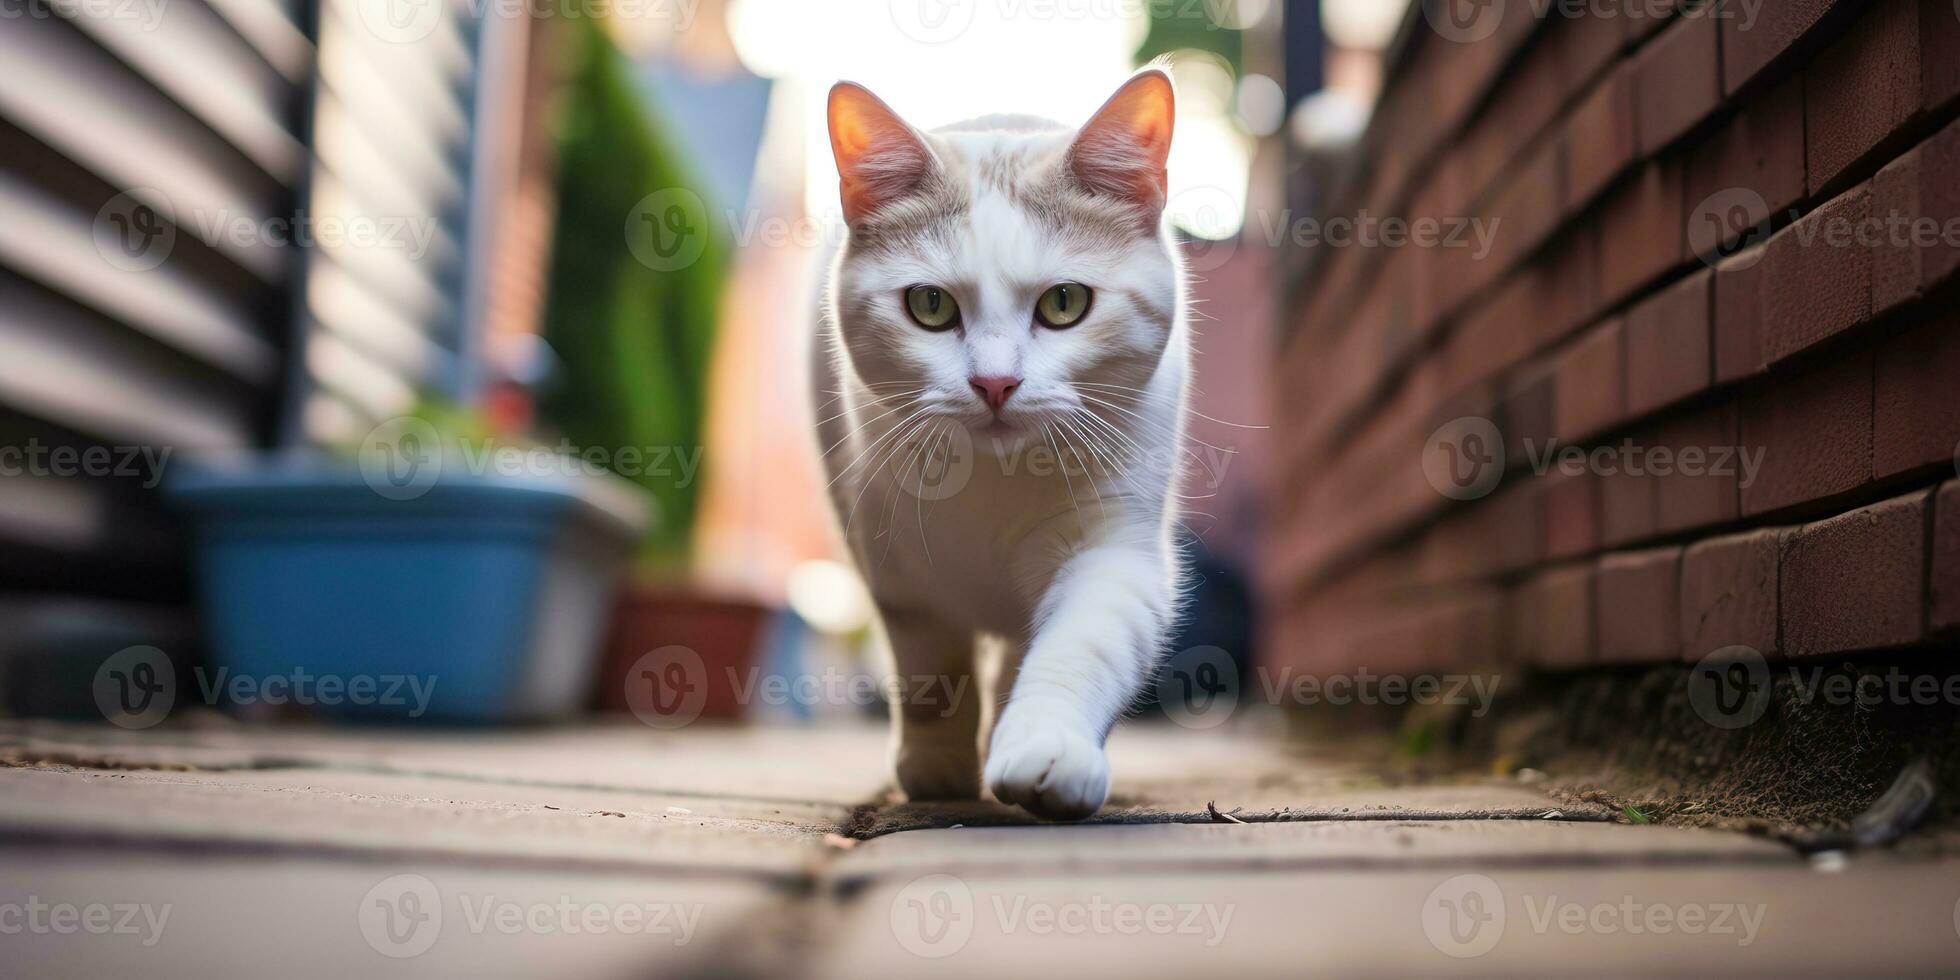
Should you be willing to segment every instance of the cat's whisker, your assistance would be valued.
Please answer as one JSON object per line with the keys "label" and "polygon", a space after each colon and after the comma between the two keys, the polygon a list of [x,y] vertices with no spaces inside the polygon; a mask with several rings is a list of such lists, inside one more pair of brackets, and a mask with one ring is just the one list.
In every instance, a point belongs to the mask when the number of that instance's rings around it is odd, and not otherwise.
{"label": "cat's whisker", "polygon": [[921,546],[928,568],[933,565],[929,542],[925,531],[924,484],[926,466],[930,465],[942,438],[943,421],[936,422],[929,438],[932,449],[927,456],[926,462],[920,469],[915,499],[915,522],[918,528]]}
{"label": "cat's whisker", "polygon": [[[921,417],[930,413],[930,407],[921,407],[893,425],[882,435],[875,439],[848,465],[837,472],[825,489],[831,487],[862,462],[864,458],[881,444],[898,432],[906,425]],[[862,429],[866,426],[861,425],[854,432]]]}
{"label": "cat's whisker", "polygon": [[[891,545],[896,536],[892,531],[900,498],[899,494],[894,493],[888,511],[886,529],[878,535],[885,538],[885,547],[880,559],[881,566],[888,560]],[[906,474],[919,459],[922,452],[930,439],[930,435],[916,441],[912,452],[905,464],[894,476],[894,488],[901,487]],[[941,420],[935,418],[930,420],[932,433],[936,433]],[[923,467],[921,467],[921,478],[923,478]]]}
{"label": "cat's whisker", "polygon": [[1086,401],[1117,410],[1133,417],[1145,424],[1153,426],[1167,435],[1182,437],[1217,452],[1236,456],[1237,450],[1221,448],[1199,439],[1187,433],[1179,433],[1158,421],[1084,392],[1078,392],[1078,395]]}
{"label": "cat's whisker", "polygon": [[1069,409],[1069,426],[1088,443],[1091,452],[1103,460],[1105,466],[1112,476],[1121,476],[1126,473],[1118,448],[1097,432],[1094,426],[1087,424],[1082,408],[1077,407]]}
{"label": "cat's whisker", "polygon": [[[909,391],[893,393],[879,398],[870,399],[859,408],[851,408],[824,419],[818,421],[816,425],[823,425],[852,414],[864,407],[878,407],[890,402],[895,399],[918,395],[924,392],[925,388],[916,388]],[[838,400],[833,398],[831,402]]]}
{"label": "cat's whisker", "polygon": [[[1185,414],[1216,424],[1250,430],[1262,430],[1271,429],[1269,425],[1238,423],[1215,418],[1188,408],[1184,409]],[[1070,383],[1077,388],[1083,387],[1130,392],[1146,397],[1150,394],[1143,389],[1134,387],[1107,383],[1077,381]]]}
{"label": "cat's whisker", "polygon": [[1051,447],[1055,452],[1064,477],[1071,503],[1075,510],[1079,528],[1086,529],[1087,525],[1084,521],[1079,508],[1079,499],[1076,494],[1065,462],[1060,461],[1061,452],[1056,443],[1055,436],[1049,421],[1043,421],[1042,430],[1049,440]]}
{"label": "cat's whisker", "polygon": [[[1099,517],[1107,522],[1108,516],[1101,492],[1094,475],[1089,472],[1088,463],[1084,461],[1080,453],[1069,439],[1066,431],[1069,427],[1065,418],[1057,417],[1056,421],[1062,441],[1069,446],[1070,451],[1085,470],[1085,477],[1096,494]],[[1068,472],[1065,461],[1062,465],[1065,478]]]}
{"label": "cat's whisker", "polygon": [[1068,413],[1057,420],[1078,437],[1082,439],[1098,466],[1111,476],[1121,476],[1121,468],[1115,465],[1114,459],[1104,451],[1107,447],[1104,441],[1078,423],[1074,416],[1079,415],[1079,409],[1070,409]]}
{"label": "cat's whisker", "polygon": [[1146,450],[1135,438],[1110,421],[1085,408],[1078,408],[1077,411],[1086,419],[1091,421],[1116,439],[1118,445],[1124,447],[1123,452],[1134,462],[1143,460],[1147,455]]}
{"label": "cat's whisker", "polygon": [[903,433],[886,448],[876,462],[866,474],[863,483],[844,524],[844,530],[847,538],[854,521],[855,513],[865,494],[877,480],[876,474],[893,457],[902,449],[910,433],[927,424],[929,418],[920,419],[916,414],[886,433],[879,441],[882,442],[896,433]]}
{"label": "cat's whisker", "polygon": [[[821,452],[821,456],[827,459],[832,452],[868,427],[883,419],[887,418],[917,404],[917,402],[908,402],[865,421],[856,426],[842,437]],[[926,410],[921,406],[921,411]]]}

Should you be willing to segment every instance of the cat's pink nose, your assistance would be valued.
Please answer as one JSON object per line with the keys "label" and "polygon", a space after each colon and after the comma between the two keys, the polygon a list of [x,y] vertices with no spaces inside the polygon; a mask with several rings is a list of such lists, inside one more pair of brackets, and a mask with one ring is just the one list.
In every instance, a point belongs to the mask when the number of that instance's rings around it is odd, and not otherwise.
{"label": "cat's pink nose", "polygon": [[1022,379],[1008,376],[984,376],[970,378],[970,384],[996,414],[1000,411],[1007,400],[1020,384]]}

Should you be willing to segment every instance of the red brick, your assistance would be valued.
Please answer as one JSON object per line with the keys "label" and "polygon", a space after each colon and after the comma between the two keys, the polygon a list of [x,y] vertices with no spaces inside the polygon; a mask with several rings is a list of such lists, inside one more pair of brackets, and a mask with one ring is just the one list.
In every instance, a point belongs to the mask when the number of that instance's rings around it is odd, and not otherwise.
{"label": "red brick", "polygon": [[[1889,0],[1872,5],[1852,26],[1849,32],[1817,57],[1806,71],[1807,156],[1810,188],[1814,194],[1831,186],[1848,170],[1907,123],[1919,110],[1919,0]],[[1947,17],[1960,16],[1949,6]]]}
{"label": "red brick", "polygon": [[1871,195],[1867,187],[1859,187],[1829,202],[1770,239],[1764,262],[1762,341],[1766,362],[1773,364],[1871,318],[1873,249],[1858,241],[1860,230],[1870,213]]}
{"label": "red brick", "polygon": [[1568,162],[1566,210],[1571,213],[1584,206],[1608,186],[1635,159],[1636,147],[1635,115],[1631,66],[1623,66],[1602,80],[1573,111],[1567,127]]}
{"label": "red brick", "polygon": [[1922,491],[1792,530],[1786,542],[1780,569],[1780,610],[1782,639],[1790,655],[1799,657],[1838,654],[1914,643],[1923,635],[1925,567],[1930,492]]}
{"label": "red brick", "polygon": [[[1739,512],[1739,483],[1749,462],[1740,457],[1733,406],[1719,404],[1666,424],[1657,435],[1657,452],[1650,462],[1654,470],[1656,531],[1664,535],[1735,521]],[[1662,472],[1661,449],[1665,449],[1666,471]]]}
{"label": "red brick", "polygon": [[1601,471],[1598,475],[1601,517],[1601,544],[1608,548],[1620,547],[1649,539],[1655,535],[1657,527],[1655,504],[1655,479],[1643,469],[1635,473],[1623,465],[1627,454],[1621,451],[1625,444],[1624,440],[1613,454],[1605,458],[1610,460],[1611,471]]}
{"label": "red brick", "polygon": [[1712,271],[1703,269],[1633,308],[1626,318],[1626,395],[1629,413],[1638,417],[1708,388],[1712,371],[1710,314]]}
{"label": "red brick", "polygon": [[1728,123],[1693,149],[1687,172],[1690,221],[1710,213],[1702,202],[1730,200],[1738,188],[1760,196],[1764,213],[1752,216],[1743,229],[1722,228],[1719,235],[1690,226],[1689,238],[1696,247],[1713,238],[1722,255],[1733,254],[1736,239],[1755,230],[1771,216],[1798,204],[1806,195],[1805,135],[1803,81],[1799,75],[1756,98]]}
{"label": "red brick", "polygon": [[1527,462],[1533,453],[1542,453],[1554,434],[1553,417],[1554,378],[1549,370],[1540,369],[1526,372],[1524,376],[1513,382],[1500,409],[1501,416],[1500,427],[1505,438],[1507,460],[1514,466]]}
{"label": "red brick", "polygon": [[1761,246],[1723,261],[1717,268],[1714,283],[1714,347],[1715,381],[1725,383],[1754,376],[1763,370],[1764,361],[1760,339],[1762,299],[1760,289],[1763,250]]}
{"label": "red brick", "polygon": [[1555,360],[1554,429],[1561,441],[1578,442],[1597,434],[1618,423],[1625,415],[1623,356],[1623,322],[1616,318],[1602,323],[1565,348]]}
{"label": "red brick", "polygon": [[1600,72],[1616,59],[1623,47],[1621,26],[1616,17],[1595,15],[1590,9],[1585,9],[1578,16],[1554,18],[1547,41],[1553,50],[1561,89],[1566,92],[1578,92],[1589,86]]}
{"label": "red brick", "polygon": [[1578,566],[1551,569],[1531,580],[1520,590],[1522,594],[1515,603],[1511,632],[1519,644],[1521,657],[1528,662],[1549,667],[1577,667],[1592,662],[1594,649],[1594,595],[1595,567],[1591,562]]}
{"label": "red brick", "polygon": [[1615,304],[1678,264],[1684,256],[1684,184],[1679,164],[1668,161],[1650,163],[1627,182],[1607,194],[1600,211],[1600,225],[1606,231],[1601,238],[1601,299],[1608,304]]}
{"label": "red brick", "polygon": [[1695,661],[1727,646],[1747,646],[1770,658],[1778,652],[1779,557],[1782,532],[1772,529],[1700,542],[1688,548],[1683,557],[1681,576],[1681,615],[1683,656]]}
{"label": "red brick", "polygon": [[1665,30],[1637,54],[1635,71],[1639,145],[1643,154],[1650,156],[1683,136],[1719,107],[1722,97],[1719,73],[1719,20],[1703,15],[1683,18]]}
{"label": "red brick", "polygon": [[1479,272],[1486,278],[1507,269],[1536,249],[1559,225],[1563,216],[1564,142],[1556,139],[1547,141],[1511,171],[1489,205],[1488,215],[1500,222],[1492,251],[1481,261]]}
{"label": "red brick", "polygon": [[1960,248],[1952,244],[1952,231],[1960,228],[1960,182],[1952,178],[1960,169],[1960,123],[1955,123],[1887,165],[1872,180],[1872,215],[1887,225],[1886,238],[1873,255],[1872,312],[1885,312],[1925,294],[1960,269]]}
{"label": "red brick", "polygon": [[1494,295],[1465,316],[1446,343],[1442,353],[1445,366],[1446,388],[1452,390],[1482,381],[1528,357],[1538,347],[1544,323],[1534,312],[1540,310],[1539,283],[1532,275],[1517,275],[1502,284]]}
{"label": "red brick", "polygon": [[1920,92],[1921,108],[1928,112],[1938,112],[1960,95],[1960,39],[1960,12],[1944,0],[1919,0],[1921,15],[1920,21],[1921,67]]}
{"label": "red brick", "polygon": [[1442,601],[1428,621],[1434,635],[1428,645],[1436,662],[1454,668],[1472,668],[1493,665],[1505,659],[1505,609],[1502,593],[1494,587],[1466,589],[1463,594]]}
{"label": "red brick", "polygon": [[1543,559],[1543,497],[1528,485],[1513,485],[1505,487],[1485,500],[1484,504],[1469,515],[1473,538],[1480,559],[1479,568],[1506,574],[1537,563]]}
{"label": "red brick", "polygon": [[1475,130],[1466,147],[1470,154],[1467,165],[1471,174],[1483,177],[1484,182],[1471,187],[1473,194],[1487,190],[1492,182],[1499,182],[1522,150],[1556,117],[1568,90],[1561,87],[1554,49],[1540,43],[1527,51],[1517,65],[1507,70],[1490,103],[1475,124]]}
{"label": "red brick", "polygon": [[1948,309],[1934,321],[1887,340],[1877,351],[1875,373],[1873,464],[1874,477],[1881,479],[1925,466],[1953,467],[1960,447],[1960,314]]}
{"label": "red brick", "polygon": [[1618,0],[1619,14],[1625,41],[1629,46],[1637,46],[1669,24],[1680,5],[1680,0]]}
{"label": "red brick", "polygon": [[[1889,234],[1885,243],[1874,252],[1872,278],[1872,310],[1875,316],[1918,298],[1920,294],[1925,250],[1912,241],[1899,241]],[[1921,154],[1917,147],[1882,168],[1872,181],[1872,214],[1875,219],[1886,222],[1913,222],[1919,220],[1919,194],[1921,183]]]}
{"label": "red brick", "polygon": [[[1722,52],[1724,85],[1727,93],[1733,95],[1755,79],[1758,73],[1795,46],[1808,46],[1811,38],[1830,33],[1826,30],[1859,4],[1859,0],[1771,0],[1748,6],[1738,0],[1723,0]],[[1753,5],[1758,13],[1755,23],[1750,23],[1744,14]],[[1905,0],[1883,0],[1887,2],[1909,2]]]}
{"label": "red brick", "polygon": [[1546,538],[1545,551],[1548,559],[1557,560],[1583,556],[1597,550],[1600,544],[1600,520],[1597,479],[1588,471],[1562,472],[1554,462],[1554,471],[1545,479],[1544,502]]}
{"label": "red brick", "polygon": [[1929,595],[1929,625],[1936,630],[1960,629],[1960,480],[1948,482],[1940,488],[1935,506],[1936,513]]}
{"label": "red brick", "polygon": [[1745,451],[1762,453],[1761,468],[1755,480],[1741,487],[1742,513],[1747,517],[1795,506],[1861,487],[1869,481],[1872,440],[1873,357],[1868,350],[1825,362],[1802,374],[1781,380],[1777,385],[1748,392],[1740,409],[1740,441]]}
{"label": "red brick", "polygon": [[1595,587],[1599,656],[1606,663],[1647,663],[1675,660],[1681,656],[1680,595],[1680,564],[1682,548],[1669,548],[1607,556],[1601,560]]}

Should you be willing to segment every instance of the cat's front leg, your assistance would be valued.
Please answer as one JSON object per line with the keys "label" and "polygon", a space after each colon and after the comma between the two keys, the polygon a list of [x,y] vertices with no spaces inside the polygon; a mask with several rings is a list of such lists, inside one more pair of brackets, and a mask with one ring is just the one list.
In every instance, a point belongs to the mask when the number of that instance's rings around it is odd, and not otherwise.
{"label": "cat's front leg", "polygon": [[1081,819],[1092,815],[1108,799],[1109,769],[1103,746],[1110,729],[1153,672],[1174,603],[1172,564],[1161,548],[1146,543],[1096,546],[1073,557],[1051,585],[1032,641],[991,740],[985,771],[987,786],[997,799],[1053,819]]}
{"label": "cat's front leg", "polygon": [[973,800],[979,797],[981,767],[978,743],[981,695],[973,682],[975,637],[971,631],[952,626],[925,612],[895,609],[884,611],[882,617],[894,660],[894,676],[887,690],[893,722],[893,755],[896,778],[910,800]]}

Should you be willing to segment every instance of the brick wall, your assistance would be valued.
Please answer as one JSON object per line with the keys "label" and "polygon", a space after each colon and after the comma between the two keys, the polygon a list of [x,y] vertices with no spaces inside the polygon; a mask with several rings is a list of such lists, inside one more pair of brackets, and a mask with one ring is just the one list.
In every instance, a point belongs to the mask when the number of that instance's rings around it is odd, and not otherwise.
{"label": "brick wall", "polygon": [[1570,5],[1494,0],[1472,27],[1413,11],[1353,177],[1331,194],[1333,216],[1480,221],[1495,230],[1488,250],[1442,246],[1320,248],[1303,251],[1277,366],[1280,487],[1267,580],[1274,659],[1308,670],[1433,670],[1522,663],[1558,667],[1692,660],[1734,643],[1793,658],[1926,645],[1960,630],[1960,287],[1960,11],[1952,0],[1766,0],[1664,9],[1670,0],[1610,0]]}

